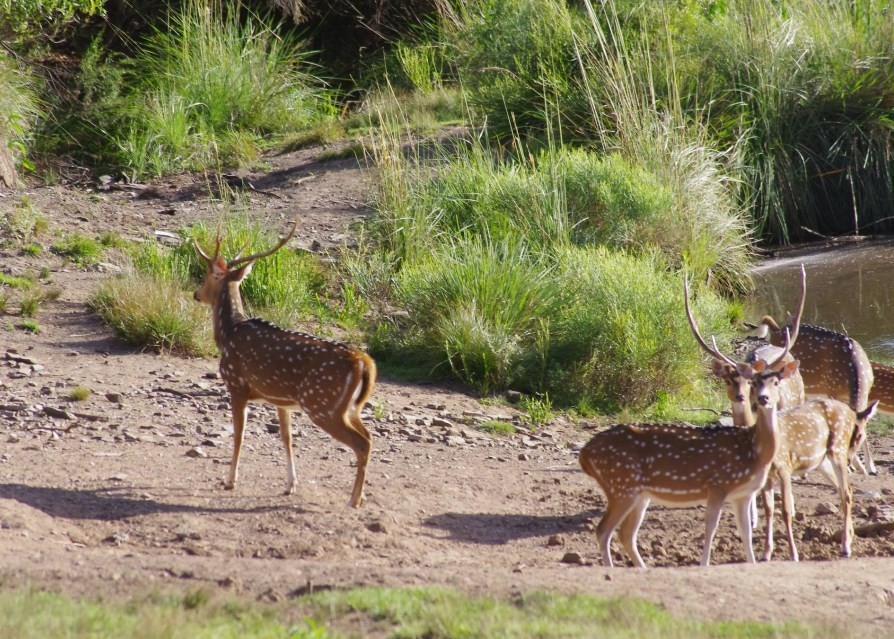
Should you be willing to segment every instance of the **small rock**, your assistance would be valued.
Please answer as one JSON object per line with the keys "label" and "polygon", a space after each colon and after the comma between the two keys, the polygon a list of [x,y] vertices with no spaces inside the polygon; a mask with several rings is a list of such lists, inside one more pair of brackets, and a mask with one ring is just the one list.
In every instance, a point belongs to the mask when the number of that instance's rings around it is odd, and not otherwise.
{"label": "small rock", "polygon": [[121,472],[123,473],[118,473],[108,478],[108,481],[124,481],[128,478],[128,474]]}
{"label": "small rock", "polygon": [[122,403],[122,395],[119,393],[109,392],[111,393],[106,393],[105,397],[109,401],[113,403],[120,404]]}
{"label": "small rock", "polygon": [[565,542],[563,537],[559,535],[551,535],[547,541],[547,546],[553,547],[554,546],[563,546]]}
{"label": "small rock", "polygon": [[9,443],[13,444],[18,443],[22,440],[20,438],[16,433],[15,435],[14,433],[9,435],[7,439],[7,443]]}
{"label": "small rock", "polygon": [[524,453],[520,453],[517,458],[521,461],[529,461],[531,458],[528,454]]}
{"label": "small rock", "polygon": [[201,447],[197,446],[190,449],[186,452],[186,457],[197,458],[207,458],[208,456],[206,452],[201,448]]}
{"label": "small rock", "polygon": [[438,417],[434,417],[431,421],[431,425],[436,427],[453,428],[454,424],[450,421],[444,418]]}
{"label": "small rock", "polygon": [[445,438],[444,443],[450,446],[461,446],[465,444],[465,439],[460,436],[450,436]]}
{"label": "small rock", "polygon": [[506,400],[511,404],[517,404],[521,399],[521,394],[519,391],[511,390],[507,390],[505,393]]}
{"label": "small rock", "polygon": [[369,523],[366,527],[370,531],[376,533],[388,533],[387,529],[385,525],[381,520],[377,520]]}
{"label": "small rock", "polygon": [[577,565],[583,565],[583,560],[580,554],[576,552],[566,552],[563,556],[561,560],[562,563]]}
{"label": "small rock", "polygon": [[205,373],[204,374],[204,378],[209,379],[218,379],[219,377],[219,373],[215,371],[209,371]]}
{"label": "small rock", "polygon": [[814,511],[815,515],[822,515],[837,514],[839,511],[838,507],[831,503],[821,502],[816,507]]}

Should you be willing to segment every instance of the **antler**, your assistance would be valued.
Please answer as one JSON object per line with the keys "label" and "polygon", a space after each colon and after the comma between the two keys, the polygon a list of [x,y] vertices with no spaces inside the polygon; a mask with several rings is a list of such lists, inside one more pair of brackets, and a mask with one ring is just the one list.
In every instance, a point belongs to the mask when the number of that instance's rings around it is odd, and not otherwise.
{"label": "antler", "polygon": [[684,277],[684,303],[687,316],[691,329],[699,345],[710,355],[716,359],[726,362],[735,368],[737,363],[720,352],[716,345],[716,340],[712,337],[713,348],[709,346],[701,336],[696,323],[692,315],[689,303],[689,294],[688,277]]}
{"label": "antler", "polygon": [[801,319],[804,309],[806,297],[806,272],[803,263],[800,265],[801,275],[801,298],[797,315],[791,321],[792,330],[791,335],[791,344],[793,347],[797,339],[800,326]]}
{"label": "antler", "polygon": [[218,257],[221,245],[221,239],[219,233],[216,239],[215,253],[213,257],[207,255],[202,249],[198,243],[195,237],[193,237],[193,244],[196,250],[203,259],[209,264],[210,264],[216,261]]}
{"label": "antler", "polygon": [[293,236],[298,226],[299,218],[296,218],[292,228],[288,234],[283,238],[271,249],[264,252],[254,254],[244,257],[237,257],[228,262],[228,268],[232,269],[242,264],[254,261],[261,258],[266,257],[274,253],[285,245]]}

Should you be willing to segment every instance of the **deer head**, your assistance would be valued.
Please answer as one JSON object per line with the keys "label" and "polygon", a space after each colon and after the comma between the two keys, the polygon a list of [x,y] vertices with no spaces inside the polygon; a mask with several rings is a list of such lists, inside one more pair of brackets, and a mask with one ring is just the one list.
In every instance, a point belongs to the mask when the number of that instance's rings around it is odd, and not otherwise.
{"label": "deer head", "polygon": [[243,257],[240,257],[245,248],[242,249],[236,257],[229,261],[220,256],[221,238],[219,232],[216,238],[214,254],[210,256],[202,250],[197,241],[193,238],[193,243],[197,252],[206,264],[206,273],[202,285],[194,294],[196,301],[212,305],[218,298],[222,289],[229,283],[239,284],[250,272],[255,261],[273,254],[285,245],[293,237],[299,221],[297,217],[289,233],[272,248],[266,251]]}

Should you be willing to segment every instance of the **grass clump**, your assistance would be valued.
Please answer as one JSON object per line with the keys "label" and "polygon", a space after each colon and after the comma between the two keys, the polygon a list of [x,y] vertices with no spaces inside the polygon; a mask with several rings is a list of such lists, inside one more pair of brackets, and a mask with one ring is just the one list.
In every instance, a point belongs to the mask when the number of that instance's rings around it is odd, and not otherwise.
{"label": "grass clump", "polygon": [[52,245],[52,250],[56,253],[62,256],[67,257],[77,264],[82,266],[96,262],[102,254],[103,249],[99,243],[94,239],[80,233],[76,232],[65,236]]}
{"label": "grass clump", "polygon": [[474,425],[474,428],[483,432],[493,435],[499,435],[506,436],[511,435],[517,432],[515,427],[510,423],[497,420],[485,420]]}
{"label": "grass clump", "polygon": [[120,158],[137,174],[156,175],[180,168],[197,168],[214,164],[243,165],[255,160],[266,136],[284,134],[309,128],[331,114],[331,109],[320,82],[309,74],[308,54],[294,37],[278,33],[276,25],[256,15],[239,16],[239,6],[232,8],[212,0],[189,0],[143,47],[135,61],[143,79],[137,101],[143,113],[118,140]]}
{"label": "grass clump", "polygon": [[22,194],[12,211],[4,212],[0,224],[0,228],[8,233],[13,240],[27,246],[33,242],[35,238],[45,233],[49,226],[47,219],[39,209],[28,196]]}
{"label": "grass clump", "polygon": [[170,281],[166,282],[139,272],[135,272],[104,280],[88,303],[120,336],[132,344],[161,350],[208,356],[214,351],[208,309],[192,300],[182,286]]}
{"label": "grass clump", "polygon": [[38,323],[34,320],[30,319],[24,319],[19,325],[20,328],[25,331],[34,334],[39,334],[41,330]]}
{"label": "grass clump", "polygon": [[82,402],[87,400],[92,394],[92,390],[86,387],[80,386],[76,386],[69,391],[67,395],[67,399],[74,402]]}

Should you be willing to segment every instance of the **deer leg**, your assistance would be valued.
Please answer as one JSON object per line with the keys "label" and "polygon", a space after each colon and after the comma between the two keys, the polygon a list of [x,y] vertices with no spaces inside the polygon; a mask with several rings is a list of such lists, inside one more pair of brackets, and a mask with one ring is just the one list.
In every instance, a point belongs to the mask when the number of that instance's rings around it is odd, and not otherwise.
{"label": "deer leg", "polygon": [[762,558],[763,561],[770,561],[774,548],[773,532],[774,520],[774,510],[775,506],[774,499],[774,487],[772,479],[768,478],[762,492],[766,522],[765,531],[765,549]]}
{"label": "deer leg", "polygon": [[[723,497],[715,494],[709,494],[706,505],[705,526],[705,539],[703,552],[700,563],[703,566],[708,566],[710,562],[710,555],[714,537],[723,505]],[[746,549],[746,555],[749,553]],[[751,560],[753,563],[753,556]]]}
{"label": "deer leg", "polygon": [[817,470],[818,470],[823,477],[827,480],[827,482],[837,489],[839,484],[837,478],[833,465],[827,456],[824,458]]}
{"label": "deer leg", "polygon": [[757,528],[758,522],[757,499],[757,493],[755,493],[750,502],[751,520],[751,525],[753,530]]}
{"label": "deer leg", "polygon": [[637,535],[645,514],[650,502],[648,498],[642,497],[635,504],[621,524],[619,531],[619,539],[627,554],[631,559],[636,567],[644,568],[647,567],[638,550],[637,539]]}
{"label": "deer leg", "polygon": [[790,551],[791,560],[798,563],[799,557],[794,538],[793,527],[794,503],[792,489],[791,475],[786,472],[779,472],[779,476],[782,490],[783,515]]}
{"label": "deer leg", "polygon": [[863,443],[863,450],[866,466],[864,470],[864,474],[874,475],[878,474],[872,455],[868,437],[864,436]]}
{"label": "deer leg", "polygon": [[628,497],[621,499],[613,500],[607,497],[608,503],[605,513],[597,526],[597,537],[602,556],[602,564],[606,567],[613,567],[610,548],[611,539],[617,526],[622,522],[636,505],[639,500],[639,497]]}
{"label": "deer leg", "polygon": [[291,495],[294,491],[297,482],[292,445],[291,418],[291,412],[288,408],[277,407],[280,435],[284,446],[286,457],[286,463],[287,479],[284,495]]}
{"label": "deer leg", "polygon": [[357,472],[351,499],[349,505],[353,507],[359,507],[363,501],[363,491],[366,473],[371,447],[371,438],[364,427],[362,433],[351,425],[347,409],[339,413],[320,414],[308,412],[308,415],[315,424],[335,439],[351,448],[357,457]]}
{"label": "deer leg", "polygon": [[234,443],[233,452],[228,480],[224,483],[225,490],[234,490],[238,479],[238,469],[239,461],[243,439],[247,410],[247,399],[240,396],[235,396],[231,394],[231,406],[234,431]]}
{"label": "deer leg", "polygon": [[755,563],[752,544],[752,532],[751,509],[755,499],[755,494],[750,497],[741,499],[733,503],[736,526],[745,549],[746,560],[750,563]]}
{"label": "deer leg", "polygon": [[839,492],[841,500],[841,505],[844,516],[844,528],[841,541],[842,545],[842,556],[847,557],[851,556],[851,541],[853,536],[852,505],[852,496],[847,473],[847,464],[845,459],[840,459],[833,465],[839,482]]}

